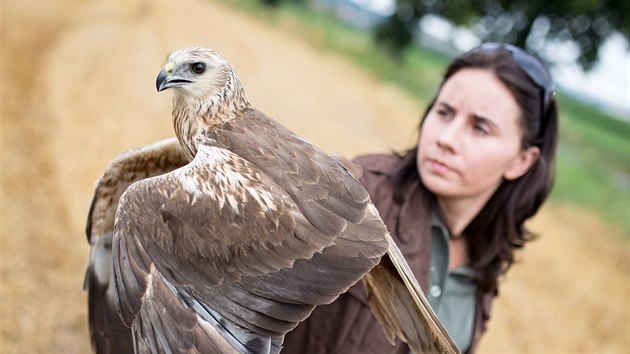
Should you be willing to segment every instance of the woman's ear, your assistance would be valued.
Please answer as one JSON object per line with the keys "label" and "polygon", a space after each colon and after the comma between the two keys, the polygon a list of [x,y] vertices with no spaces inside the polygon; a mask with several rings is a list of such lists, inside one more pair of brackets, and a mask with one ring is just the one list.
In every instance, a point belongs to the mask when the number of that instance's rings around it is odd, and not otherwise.
{"label": "woman's ear", "polygon": [[540,149],[535,146],[530,146],[528,149],[522,150],[519,154],[514,160],[510,167],[505,172],[503,177],[507,180],[513,180],[518,178],[525,174],[534,164],[538,159],[540,155]]}

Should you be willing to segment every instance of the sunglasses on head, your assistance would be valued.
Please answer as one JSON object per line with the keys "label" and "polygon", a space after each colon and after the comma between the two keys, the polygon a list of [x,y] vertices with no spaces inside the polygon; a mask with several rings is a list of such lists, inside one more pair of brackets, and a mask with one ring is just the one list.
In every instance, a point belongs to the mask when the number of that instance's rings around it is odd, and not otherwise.
{"label": "sunglasses on head", "polygon": [[513,45],[504,43],[485,43],[472,50],[475,51],[493,51],[502,49],[511,53],[514,61],[518,66],[532,81],[536,85],[543,90],[543,105],[541,108],[541,120],[555,95],[555,87],[549,72],[548,71],[539,59],[522,49]]}

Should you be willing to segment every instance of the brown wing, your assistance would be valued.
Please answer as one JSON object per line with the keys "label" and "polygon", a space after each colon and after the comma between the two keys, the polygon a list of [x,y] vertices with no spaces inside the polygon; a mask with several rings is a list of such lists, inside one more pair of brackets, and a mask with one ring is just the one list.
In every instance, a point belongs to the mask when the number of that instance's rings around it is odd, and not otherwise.
{"label": "brown wing", "polygon": [[[342,233],[348,222],[360,223],[371,203],[367,192],[357,179],[337,160],[257,110],[251,109],[244,112],[238,120],[225,123],[220,129],[208,130],[205,134],[219,145],[230,150],[251,163],[268,176],[290,195],[302,213],[322,234],[331,235]],[[381,237],[380,242],[384,241]]]}
{"label": "brown wing", "polygon": [[433,311],[404,257],[393,240],[389,236],[390,248],[379,264],[370,271],[364,278],[368,293],[368,299],[374,315],[382,325],[389,340],[393,343],[396,336],[406,342],[414,353],[431,353],[460,354],[459,350]]}
{"label": "brown wing", "polygon": [[[294,198],[299,209],[322,234],[340,232],[349,220],[356,222],[362,219],[371,207],[369,193],[353,178],[346,178],[352,166],[344,167],[342,159],[331,157],[257,110],[249,110],[236,124],[226,123],[218,132],[207,131],[209,137],[239,154],[270,176]],[[441,350],[447,353],[460,352],[431,309],[406,261],[389,235],[390,246],[387,256],[367,276],[366,281],[370,286],[372,308],[391,340],[397,335],[419,353],[428,350]],[[366,233],[367,237],[381,235],[377,233]],[[366,240],[364,235],[353,240]]]}
{"label": "brown wing", "polygon": [[[333,235],[331,227],[321,232],[322,219],[317,226],[304,214],[293,196],[253,164],[228,150],[203,144],[198,147],[196,158],[188,165],[168,174],[134,183],[124,194],[117,212],[114,248],[114,268],[117,295],[122,316],[126,324],[132,327],[140,344],[157,352],[188,350],[207,352],[215,350],[217,345],[211,338],[217,331],[241,352],[277,352],[284,334],[309,315],[315,305],[330,302],[352,285],[376,264],[387,248],[386,231],[373,207],[366,206],[357,222],[343,218],[334,226],[345,225]],[[269,160],[266,169],[274,169],[273,160]],[[300,202],[308,203],[314,200],[305,196]],[[321,181],[320,188],[334,188]],[[316,201],[324,205],[325,197]],[[352,199],[350,207],[359,204]]]}
{"label": "brown wing", "polygon": [[91,246],[89,263],[85,276],[84,289],[88,291],[89,323],[92,346],[97,353],[129,353],[133,351],[132,338],[130,329],[122,323],[116,308],[113,290],[112,257],[111,249],[114,226],[114,218],[119,198],[131,183],[149,177],[169,172],[187,163],[179,144],[176,139],[169,139],[157,143],[128,150],[118,156],[108,167],[97,183],[87,220],[86,233]]}

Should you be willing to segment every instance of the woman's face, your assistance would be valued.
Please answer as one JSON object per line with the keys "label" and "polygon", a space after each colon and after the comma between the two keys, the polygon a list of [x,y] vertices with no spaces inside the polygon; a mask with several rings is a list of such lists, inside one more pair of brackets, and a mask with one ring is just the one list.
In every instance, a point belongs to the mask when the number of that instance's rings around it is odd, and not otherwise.
{"label": "woman's face", "polygon": [[519,121],[520,109],[508,88],[490,71],[484,69],[468,68],[459,71],[444,83],[434,105],[426,117],[422,127],[419,143],[418,162],[418,170],[426,187],[442,199],[474,199],[485,203],[499,186],[503,179],[514,179],[522,176],[536,160],[539,153],[538,148],[532,147],[525,150],[521,149],[522,130]]}

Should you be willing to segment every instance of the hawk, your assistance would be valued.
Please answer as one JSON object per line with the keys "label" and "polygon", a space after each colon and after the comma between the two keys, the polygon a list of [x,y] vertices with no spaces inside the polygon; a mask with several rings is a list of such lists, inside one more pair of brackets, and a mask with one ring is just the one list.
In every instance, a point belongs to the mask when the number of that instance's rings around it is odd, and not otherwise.
{"label": "hawk", "polygon": [[110,165],[98,183],[88,217],[87,234],[92,248],[85,285],[89,292],[90,327],[93,345],[97,352],[176,353],[279,353],[285,334],[310,315],[315,306],[330,303],[365,276],[370,303],[390,340],[400,336],[417,353],[426,351],[459,352],[431,310],[416,281],[360,182],[354,177],[350,164],[327,154],[252,106],[247,100],[239,78],[229,61],[214,51],[196,47],[173,51],[157,78],[157,90],[173,90],[173,121],[176,138],[124,152]]}

